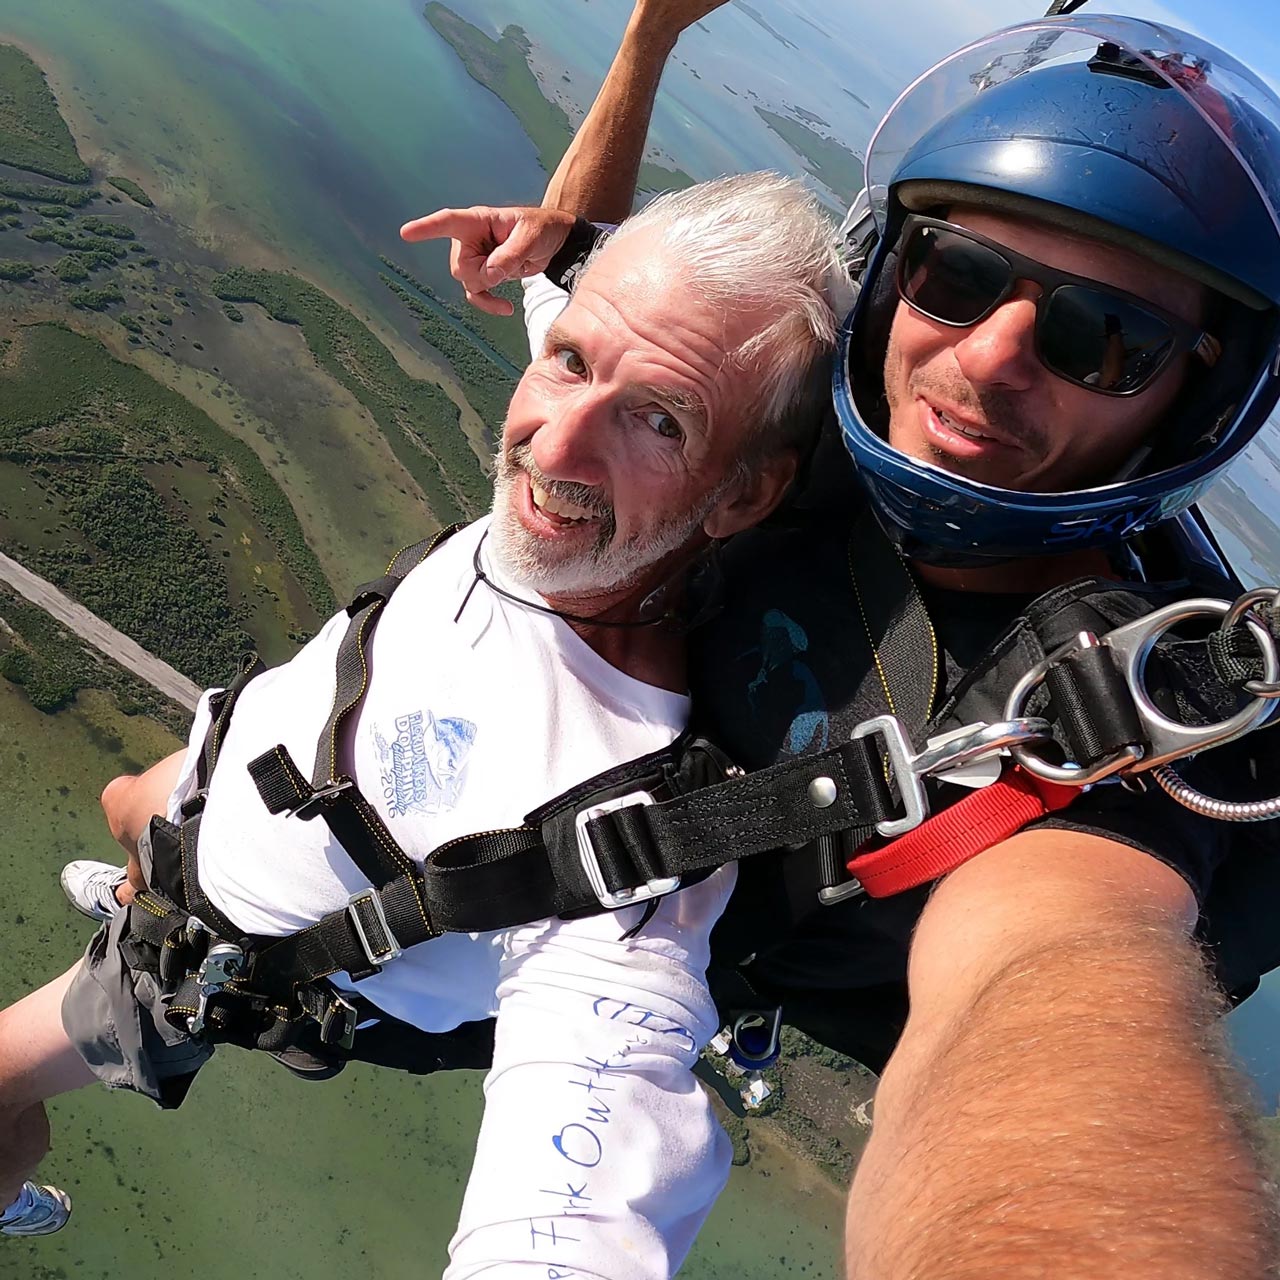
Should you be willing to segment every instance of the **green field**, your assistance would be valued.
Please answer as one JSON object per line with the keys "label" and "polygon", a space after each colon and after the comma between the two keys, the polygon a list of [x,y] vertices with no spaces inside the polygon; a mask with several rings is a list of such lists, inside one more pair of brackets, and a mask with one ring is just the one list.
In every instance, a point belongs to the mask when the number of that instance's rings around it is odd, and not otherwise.
{"label": "green field", "polygon": [[[0,455],[22,474],[8,473],[9,487],[30,492],[0,524],[7,549],[117,627],[202,684],[223,679],[241,651],[255,643],[280,656],[286,639],[309,633],[334,599],[290,507],[253,452],[180,397],[136,369],[111,358],[99,343],[52,324],[20,328],[10,341],[0,376]],[[252,586],[243,576],[242,558],[247,547],[257,570]],[[239,574],[232,586],[227,564]],[[191,480],[177,473],[191,468]]]}
{"label": "green field", "polygon": [[87,182],[90,176],[89,168],[81,160],[75,142],[60,113],[42,72],[23,51],[13,46],[0,44],[0,162],[20,169],[69,182]]}

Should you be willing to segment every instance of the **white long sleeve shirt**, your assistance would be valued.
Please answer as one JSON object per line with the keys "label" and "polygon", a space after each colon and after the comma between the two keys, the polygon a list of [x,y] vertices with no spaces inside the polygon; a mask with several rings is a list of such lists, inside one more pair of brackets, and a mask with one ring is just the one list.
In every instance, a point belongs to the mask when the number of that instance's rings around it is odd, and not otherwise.
{"label": "white long sleeve shirt", "polygon": [[[623,936],[641,919],[641,907],[570,922],[552,920],[487,935],[448,935],[413,948],[357,988],[380,1009],[428,1031],[497,1014],[496,1046],[478,1152],[451,1252],[450,1280],[477,1275],[666,1277],[678,1267],[728,1173],[730,1147],[689,1067],[717,1027],[705,980],[709,934],[733,886],[727,869],[666,899],[635,939]],[[505,582],[481,543],[487,520],[456,534],[407,577],[384,611],[369,648],[370,684],[348,745],[350,771],[402,847],[417,860],[456,835],[519,824],[527,812],[587,777],[669,743],[685,724],[688,699],[640,682],[608,665],[562,620],[522,608],[475,584],[473,561],[478,549],[488,575]],[[340,613],[290,662],[253,680],[238,702],[212,782],[200,832],[199,879],[212,902],[247,932],[274,936],[297,931],[345,904],[366,882],[324,824],[268,813],[246,771],[247,762],[281,742],[307,771],[332,699],[336,651],[348,619]],[[198,748],[208,716],[203,705],[190,740]],[[192,785],[188,775],[175,790],[174,808]]]}

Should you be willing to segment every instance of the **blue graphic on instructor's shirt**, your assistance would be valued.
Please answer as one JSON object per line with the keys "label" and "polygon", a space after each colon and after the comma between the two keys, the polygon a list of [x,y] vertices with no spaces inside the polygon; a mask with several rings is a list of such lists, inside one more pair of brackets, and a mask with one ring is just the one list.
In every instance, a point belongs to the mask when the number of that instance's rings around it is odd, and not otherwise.
{"label": "blue graphic on instructor's shirt", "polygon": [[463,792],[467,761],[477,733],[477,725],[463,718],[445,718],[437,720],[432,712],[417,711],[397,717],[394,723],[394,737],[389,739],[375,726],[373,736],[381,765],[380,775],[383,797],[392,818],[411,813],[434,815],[454,808]]}

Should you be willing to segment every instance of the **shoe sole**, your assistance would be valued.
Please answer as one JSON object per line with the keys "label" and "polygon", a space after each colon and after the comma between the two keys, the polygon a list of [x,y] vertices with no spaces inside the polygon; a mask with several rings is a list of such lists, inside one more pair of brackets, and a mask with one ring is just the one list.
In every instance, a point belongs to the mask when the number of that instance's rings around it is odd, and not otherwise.
{"label": "shoe sole", "polygon": [[62,1217],[53,1225],[43,1225],[30,1229],[0,1227],[0,1234],[14,1238],[33,1238],[55,1234],[67,1225],[72,1211],[72,1201],[67,1193],[56,1188],[49,1188],[53,1196],[62,1206],[65,1211]]}

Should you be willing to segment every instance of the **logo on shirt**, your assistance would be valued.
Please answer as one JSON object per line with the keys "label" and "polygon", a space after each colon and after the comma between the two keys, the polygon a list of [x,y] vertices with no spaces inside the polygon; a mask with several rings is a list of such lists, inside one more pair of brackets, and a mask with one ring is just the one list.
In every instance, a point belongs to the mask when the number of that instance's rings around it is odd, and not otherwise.
{"label": "logo on shirt", "polygon": [[397,717],[394,722],[394,737],[388,740],[375,725],[373,732],[374,743],[379,757],[382,794],[391,818],[413,813],[432,815],[448,811],[457,805],[464,787],[467,761],[477,733],[477,725],[462,718],[437,718],[430,712],[417,711]]}

